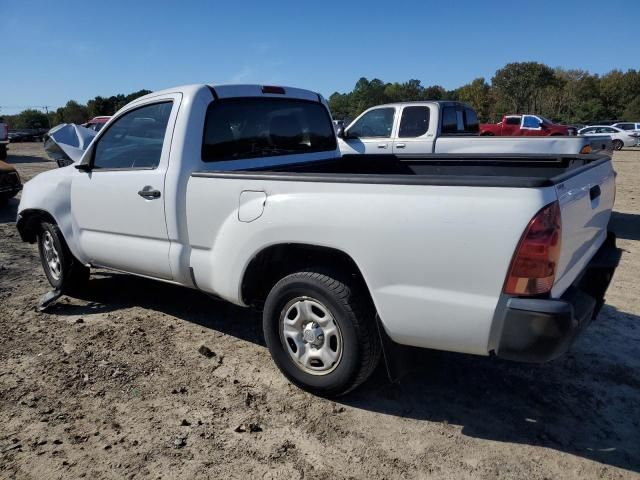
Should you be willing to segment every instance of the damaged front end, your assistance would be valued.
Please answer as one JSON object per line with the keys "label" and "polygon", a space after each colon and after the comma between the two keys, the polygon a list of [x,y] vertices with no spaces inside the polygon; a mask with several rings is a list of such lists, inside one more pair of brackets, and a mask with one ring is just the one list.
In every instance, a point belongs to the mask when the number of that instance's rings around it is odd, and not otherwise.
{"label": "damaged front end", "polygon": [[44,143],[44,148],[50,158],[56,162],[60,168],[70,165],[79,161],[86,150],[97,133],[96,131],[74,124],[61,124],[51,129],[45,136]]}

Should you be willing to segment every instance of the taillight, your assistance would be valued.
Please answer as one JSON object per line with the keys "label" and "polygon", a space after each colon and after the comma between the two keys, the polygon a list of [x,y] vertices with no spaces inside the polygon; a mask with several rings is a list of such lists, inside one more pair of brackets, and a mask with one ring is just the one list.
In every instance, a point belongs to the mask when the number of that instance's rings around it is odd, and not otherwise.
{"label": "taillight", "polygon": [[580,154],[588,154],[592,152],[592,147],[589,145],[584,145],[580,151]]}
{"label": "taillight", "polygon": [[559,204],[557,201],[546,206],[537,213],[530,222],[523,235],[514,254],[504,288],[504,293],[516,295],[538,295],[548,293],[554,284],[555,276],[560,254],[561,240],[561,217]]}

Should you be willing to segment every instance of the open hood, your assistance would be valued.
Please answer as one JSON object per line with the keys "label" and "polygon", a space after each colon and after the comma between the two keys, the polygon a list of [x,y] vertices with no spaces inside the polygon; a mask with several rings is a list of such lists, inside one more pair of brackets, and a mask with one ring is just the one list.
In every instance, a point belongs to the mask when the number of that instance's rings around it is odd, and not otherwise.
{"label": "open hood", "polygon": [[45,137],[44,148],[50,158],[57,162],[59,167],[66,166],[79,161],[93,139],[98,132],[75,124],[61,124],[48,131]]}

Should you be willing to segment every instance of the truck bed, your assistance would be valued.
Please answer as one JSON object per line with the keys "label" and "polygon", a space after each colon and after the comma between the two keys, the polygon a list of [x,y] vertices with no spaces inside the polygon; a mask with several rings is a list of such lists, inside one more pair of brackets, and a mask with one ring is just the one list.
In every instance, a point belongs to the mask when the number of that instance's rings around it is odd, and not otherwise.
{"label": "truck bed", "polygon": [[476,186],[534,188],[553,186],[581,172],[610,161],[607,155],[570,155],[554,156],[550,155],[452,154],[428,154],[424,155],[350,155],[313,162],[266,166],[234,171],[204,171],[194,172],[193,176],[234,177],[242,176],[251,179],[330,182],[335,183],[372,183],[418,185]]}

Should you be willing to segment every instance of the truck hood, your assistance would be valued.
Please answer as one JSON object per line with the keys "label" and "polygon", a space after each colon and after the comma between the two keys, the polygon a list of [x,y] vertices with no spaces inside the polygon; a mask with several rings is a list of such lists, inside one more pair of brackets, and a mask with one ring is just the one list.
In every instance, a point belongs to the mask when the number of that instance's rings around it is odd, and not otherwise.
{"label": "truck hood", "polygon": [[49,131],[45,136],[44,148],[50,158],[57,162],[58,166],[62,167],[79,161],[86,150],[97,133],[93,130],[74,124],[60,124]]}

